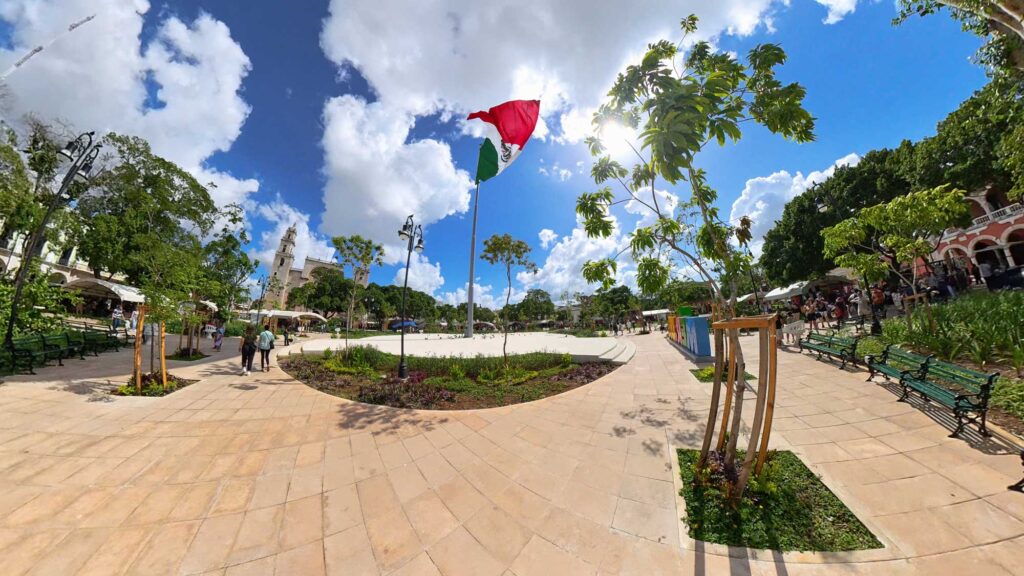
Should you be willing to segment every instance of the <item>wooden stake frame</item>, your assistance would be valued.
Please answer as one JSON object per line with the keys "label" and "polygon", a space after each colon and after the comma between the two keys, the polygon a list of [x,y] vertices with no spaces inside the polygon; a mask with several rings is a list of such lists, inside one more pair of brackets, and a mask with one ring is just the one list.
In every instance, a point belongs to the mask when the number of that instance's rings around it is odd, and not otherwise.
{"label": "wooden stake frame", "polygon": [[776,314],[771,314],[716,321],[710,326],[714,332],[715,350],[715,370],[708,419],[699,462],[702,467],[705,463],[715,434],[722,386],[725,390],[722,419],[715,450],[722,451],[728,437],[740,434],[740,430],[730,430],[729,425],[735,388],[739,383],[743,366],[737,366],[734,349],[729,344],[731,334],[741,329],[757,329],[759,336],[759,375],[754,416],[750,428],[750,438],[737,487],[745,487],[752,466],[754,475],[759,475],[763,468],[767,453],[773,420],[777,378],[777,347]]}

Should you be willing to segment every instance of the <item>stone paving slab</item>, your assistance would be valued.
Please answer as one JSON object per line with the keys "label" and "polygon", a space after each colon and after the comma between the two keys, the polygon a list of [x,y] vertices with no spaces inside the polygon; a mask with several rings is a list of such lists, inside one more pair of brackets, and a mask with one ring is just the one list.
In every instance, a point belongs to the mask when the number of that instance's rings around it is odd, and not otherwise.
{"label": "stone paving slab", "polygon": [[602,379],[559,396],[517,406],[459,412],[398,410],[349,402],[314,391],[276,369],[242,378],[232,353],[174,371],[202,381],[164,398],[115,398],[72,385],[79,381],[121,378],[130,355],[42,371],[36,378],[16,378],[0,389],[0,574],[473,574],[754,574],[1020,574],[1024,535],[1024,496],[1004,489],[1020,476],[1019,462],[1006,443],[967,435],[966,441],[946,438],[948,423],[938,411],[900,402],[885,385],[865,382],[865,372],[836,367],[793,352],[781,352],[774,447],[794,450],[887,545],[881,550],[832,554],[778,553],[731,548],[692,541],[681,523],[672,462],[674,448],[699,446],[711,388],[691,377],[691,365],[658,335],[630,337],[638,351],[632,361]]}

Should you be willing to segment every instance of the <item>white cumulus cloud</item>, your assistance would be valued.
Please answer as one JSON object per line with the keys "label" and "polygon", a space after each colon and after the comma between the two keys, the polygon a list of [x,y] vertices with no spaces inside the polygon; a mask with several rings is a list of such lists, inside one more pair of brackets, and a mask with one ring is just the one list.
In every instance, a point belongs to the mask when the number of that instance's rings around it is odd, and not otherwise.
{"label": "white cumulus cloud", "polygon": [[[482,285],[474,282],[474,304],[497,311],[504,307],[508,287],[504,286],[497,288],[491,285]],[[437,298],[441,302],[455,306],[468,302],[467,290],[468,282],[455,290],[443,293]],[[509,301],[512,305],[520,302],[525,297],[526,291],[513,287]]]}
{"label": "white cumulus cloud", "polygon": [[846,16],[854,12],[856,8],[857,0],[815,0],[820,4],[827,8],[827,14],[824,23],[829,24],[834,24],[839,22]]}
{"label": "white cumulus cloud", "polygon": [[785,204],[808,188],[829,178],[839,166],[856,165],[861,158],[855,153],[850,153],[836,161],[824,170],[811,172],[805,176],[800,171],[793,175],[784,169],[767,176],[758,177],[747,180],[741,195],[734,202],[731,209],[730,218],[735,221],[744,216],[750,217],[752,221],[751,231],[752,235],[751,250],[755,256],[760,254],[763,244],[764,234],[773,227],[782,214]]}
{"label": "white cumulus cloud", "polygon": [[290,226],[296,225],[296,240],[293,266],[300,269],[307,257],[325,260],[332,260],[335,250],[329,239],[317,233],[309,227],[309,215],[289,205],[278,195],[273,202],[258,204],[249,204],[248,211],[251,219],[264,221],[268,225],[256,240],[257,248],[252,251],[252,256],[259,259],[260,263],[270,269],[274,260],[274,256],[282,237]]}
{"label": "white cumulus cloud", "polygon": [[[33,114],[44,120],[63,122],[76,131],[94,130],[100,134],[112,131],[145,137],[157,153],[181,165],[204,183],[215,182],[211,194],[220,205],[242,201],[259,187],[256,180],[239,178],[212,169],[204,162],[216,152],[228,150],[238,136],[251,109],[241,96],[242,83],[252,65],[224,23],[203,12],[191,23],[170,15],[159,20],[154,38],[144,43],[141,38],[144,19],[156,17],[149,14],[150,4],[143,0],[6,0],[0,3],[0,17],[10,26],[12,47],[0,49],[0,70],[6,70],[35,46],[47,46],[5,79],[6,97],[3,116],[15,126],[24,114]],[[65,30],[73,22],[92,14],[97,17],[71,33]],[[148,103],[147,79],[155,91],[156,101]]]}
{"label": "white cumulus cloud", "polygon": [[537,234],[541,242],[541,248],[546,249],[554,242],[558,239],[558,234],[550,229],[543,229]]}
{"label": "white cumulus cloud", "polygon": [[359,98],[347,95],[330,99],[325,106],[323,143],[327,181],[323,197],[325,208],[320,229],[329,236],[359,234],[384,244],[386,262],[397,263],[404,251],[399,245],[396,232],[411,213],[417,222],[425,226],[452,214],[465,212],[469,206],[470,190],[473,184],[468,173],[454,167],[449,146],[436,140],[407,141],[414,118],[408,113],[379,102],[369,103]]}
{"label": "white cumulus cloud", "polygon": [[[445,282],[441,272],[440,264],[430,262],[428,258],[419,254],[413,253],[409,267],[408,284],[410,288],[426,293],[432,296]],[[405,279],[405,266],[401,266],[396,272],[392,283],[401,287]]]}

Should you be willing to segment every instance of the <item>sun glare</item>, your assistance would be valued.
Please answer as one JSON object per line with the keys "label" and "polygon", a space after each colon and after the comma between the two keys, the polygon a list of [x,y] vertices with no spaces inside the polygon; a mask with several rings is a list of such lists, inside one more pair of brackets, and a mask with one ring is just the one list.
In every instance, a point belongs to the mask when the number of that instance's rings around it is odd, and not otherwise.
{"label": "sun glare", "polygon": [[638,134],[636,130],[617,122],[609,122],[603,126],[600,134],[600,138],[608,153],[613,159],[620,161],[627,161],[631,159],[635,159],[635,155],[631,146],[638,148]]}

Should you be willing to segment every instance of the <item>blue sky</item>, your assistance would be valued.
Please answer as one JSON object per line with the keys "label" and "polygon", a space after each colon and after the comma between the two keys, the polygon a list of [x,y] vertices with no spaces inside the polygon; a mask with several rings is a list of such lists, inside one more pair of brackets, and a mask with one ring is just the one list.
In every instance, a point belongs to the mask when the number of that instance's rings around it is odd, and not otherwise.
{"label": "blue sky", "polygon": [[[470,215],[466,198],[480,140],[460,120],[467,111],[489,107],[511,97],[544,97],[547,137],[534,139],[508,171],[483,186],[478,237],[505,232],[530,242],[542,274],[515,282],[517,293],[533,285],[553,291],[585,289],[577,271],[582,258],[607,254],[615,246],[587,241],[575,230],[574,201],[580,192],[592,189],[589,155],[561,115],[574,112],[584,119],[614,74],[651,39],[670,32],[690,9],[640,8],[627,25],[618,15],[580,8],[579,18],[554,15],[551,31],[538,31],[530,19],[488,22],[474,3],[442,12],[414,3],[395,18],[382,18],[375,2],[285,2],[204,2],[179,0],[153,5],[137,0],[128,12],[119,2],[0,0],[0,64],[4,69],[27,47],[57,35],[61,23],[95,12],[99,18],[59,41],[8,80],[15,104],[4,115],[31,112],[69,120],[71,124],[138,133],[151,139],[158,151],[219,185],[217,199],[245,204],[253,251],[266,259],[284,226],[300,221],[300,252],[329,257],[326,241],[331,234],[360,232],[391,243],[405,213],[418,212],[427,222],[425,259],[412,268],[412,283],[444,300],[458,301],[467,278]],[[896,10],[891,2],[857,3],[854,11],[833,7],[833,23],[825,24],[827,7],[809,0],[794,0],[788,5],[761,0],[729,8],[697,8],[718,49],[744,53],[759,42],[779,42],[790,56],[780,75],[807,87],[807,107],[817,118],[817,142],[796,146],[757,128],[748,131],[739,145],[710,149],[700,160],[720,194],[723,213],[754,214],[762,234],[788,198],[823,177],[836,161],[856,162],[855,154],[929,135],[940,120],[986,81],[983,71],[969,60],[980,43],[944,15],[912,19],[900,26],[890,24]],[[51,96],[63,59],[90,74],[74,86],[97,84],[79,103]],[[486,299],[505,289],[504,274],[479,261],[476,272]],[[391,283],[401,268],[394,253],[388,266],[371,271],[373,281]],[[545,248],[537,234],[546,229],[558,235]],[[627,232],[637,217],[621,212],[620,223]],[[502,66],[478,53],[494,48]],[[90,49],[118,57],[86,59]],[[121,100],[135,115],[119,113]]]}

